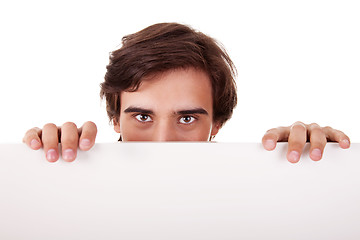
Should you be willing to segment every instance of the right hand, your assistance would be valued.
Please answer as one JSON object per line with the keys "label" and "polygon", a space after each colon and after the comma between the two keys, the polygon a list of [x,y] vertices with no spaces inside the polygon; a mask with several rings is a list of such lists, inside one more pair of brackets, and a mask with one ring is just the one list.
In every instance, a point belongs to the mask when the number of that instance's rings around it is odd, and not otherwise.
{"label": "right hand", "polygon": [[31,129],[27,131],[22,141],[27,144],[32,150],[37,150],[43,147],[45,153],[46,159],[50,162],[56,162],[59,158],[59,151],[58,144],[60,141],[62,148],[62,157],[64,161],[71,162],[75,160],[77,153],[78,146],[82,150],[86,151],[91,149],[95,143],[95,140],[97,132],[97,128],[95,123],[89,121],[84,123],[82,127],[78,128],[74,123],[68,122],[59,127],[54,124],[50,123],[46,124],[42,129],[36,127]]}

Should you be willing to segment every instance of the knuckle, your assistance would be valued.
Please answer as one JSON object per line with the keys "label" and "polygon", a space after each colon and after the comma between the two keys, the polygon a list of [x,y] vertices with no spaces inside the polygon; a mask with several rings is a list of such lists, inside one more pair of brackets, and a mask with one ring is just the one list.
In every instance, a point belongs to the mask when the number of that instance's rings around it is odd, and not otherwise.
{"label": "knuckle", "polygon": [[25,134],[25,138],[27,136],[29,136],[33,135],[37,133],[36,130],[36,128],[32,128],[28,130],[27,130]]}
{"label": "knuckle", "polygon": [[333,128],[329,126],[326,126],[322,128],[324,129],[324,130],[329,132],[330,131],[334,130],[333,129]]}
{"label": "knuckle", "polygon": [[273,128],[268,130],[267,129],[266,134],[270,134],[268,135],[272,134],[276,134],[277,131],[278,133],[278,129],[277,128]]}
{"label": "knuckle", "polygon": [[341,131],[337,130],[335,134],[337,140],[339,141],[343,139],[347,139],[349,137],[345,136],[347,135],[345,134]]}
{"label": "knuckle", "polygon": [[296,121],[293,125],[300,125],[305,126],[305,124],[304,123],[300,121]]}
{"label": "knuckle", "polygon": [[263,142],[269,140],[276,140],[276,142],[278,138],[276,134],[272,133],[267,133],[263,136],[262,140]]}
{"label": "knuckle", "polygon": [[97,125],[93,122],[91,121],[87,121],[83,124],[95,126]]}
{"label": "knuckle", "polygon": [[40,139],[41,137],[41,130],[40,132],[38,128],[31,128],[33,129],[29,129],[25,134],[22,140],[25,144],[26,143],[30,145],[30,143],[33,139],[37,139],[41,141]]}
{"label": "knuckle", "polygon": [[307,127],[306,126],[303,122],[299,121],[295,122],[295,123],[291,125],[291,129],[296,128],[300,128],[300,127],[305,129],[305,131]]}
{"label": "knuckle", "polygon": [[311,131],[310,136],[317,136],[321,135],[319,136],[324,135],[325,137],[325,132],[320,128],[313,128]]}
{"label": "knuckle", "polygon": [[91,137],[95,135],[96,137],[97,132],[97,128],[96,124],[90,121],[89,121],[85,123],[84,124],[82,128],[81,135],[82,136],[87,136],[87,137],[91,136]]}
{"label": "knuckle", "polygon": [[309,129],[313,130],[311,129],[317,129],[321,127],[316,123],[312,123],[310,124],[309,125]]}
{"label": "knuckle", "polygon": [[311,145],[314,146],[320,146],[324,147],[326,145],[327,141],[326,137],[324,135],[323,137],[315,138],[311,138],[310,141]]}
{"label": "knuckle", "polygon": [[63,134],[61,137],[61,143],[67,145],[77,145],[78,143],[78,136],[75,134]]}
{"label": "knuckle", "polygon": [[345,136],[347,135],[343,132],[339,130],[336,130],[339,135]]}
{"label": "knuckle", "polygon": [[291,128],[291,130],[300,131],[306,131],[306,126],[302,124],[293,124]]}
{"label": "knuckle", "polygon": [[290,144],[290,149],[295,149],[301,151],[303,148],[305,144],[303,142],[297,141],[295,141]]}
{"label": "knuckle", "polygon": [[76,124],[72,122],[65,122],[62,126],[62,128],[77,128]]}
{"label": "knuckle", "polygon": [[85,126],[93,131],[97,131],[97,127],[95,123],[91,121],[86,121],[88,122],[85,122],[84,126]]}
{"label": "knuckle", "polygon": [[57,130],[57,126],[53,123],[48,123],[43,126],[43,130],[51,129],[55,129],[56,128]]}

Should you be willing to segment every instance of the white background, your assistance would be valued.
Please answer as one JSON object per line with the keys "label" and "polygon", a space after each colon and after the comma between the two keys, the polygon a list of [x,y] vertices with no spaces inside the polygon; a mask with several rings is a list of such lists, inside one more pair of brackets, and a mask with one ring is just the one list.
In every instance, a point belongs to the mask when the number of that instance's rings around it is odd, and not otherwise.
{"label": "white background", "polygon": [[187,1],[67,1],[20,1],[0,2],[0,82],[1,121],[0,128],[0,142],[21,142],[23,135],[27,129],[50,122],[60,125],[67,121],[72,121],[79,125],[88,120],[94,121],[99,127],[98,142],[115,142],[118,137],[108,123],[104,102],[99,99],[99,85],[103,80],[110,52],[120,47],[122,37],[158,22],[178,22],[190,25],[222,42],[238,68],[238,90],[239,102],[233,117],[218,134],[216,141],[259,142],[264,132],[268,129],[300,120],[306,123],[316,122],[323,126],[328,125],[345,131],[355,143],[360,141],[360,115],[358,111],[360,70],[360,1],[305,0],[301,1],[249,1]]}
{"label": "white background", "polygon": [[350,150],[342,150],[335,144],[329,144],[324,154],[324,160],[317,162],[310,160],[306,152],[298,164],[292,164],[286,161],[287,143],[280,143],[276,152],[263,151],[260,143],[118,143],[99,143],[89,152],[79,152],[77,160],[71,163],[60,161],[50,164],[43,159],[44,151],[31,151],[23,144],[0,144],[0,187],[1,191],[0,204],[0,239],[9,240],[80,240],[117,240],[121,239],[132,240],[146,239],[153,240],[237,240],[241,239],[262,240],[266,239],[275,240],[360,240],[360,182],[359,167],[360,144],[354,144]]}

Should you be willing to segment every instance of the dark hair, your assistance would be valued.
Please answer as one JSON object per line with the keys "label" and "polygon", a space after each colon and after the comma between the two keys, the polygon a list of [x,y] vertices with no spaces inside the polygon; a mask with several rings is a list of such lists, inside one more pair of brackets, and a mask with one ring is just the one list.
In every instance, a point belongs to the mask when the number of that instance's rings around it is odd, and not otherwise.
{"label": "dark hair", "polygon": [[144,77],[174,69],[191,67],[202,70],[207,73],[211,81],[213,100],[213,121],[218,123],[222,126],[230,118],[237,103],[236,85],[234,80],[236,73],[236,69],[232,61],[223,47],[210,37],[200,32],[194,30],[188,26],[176,23],[160,23],[148,27],[136,33],[125,36],[122,40],[122,47],[110,53],[110,61],[108,65],[105,80],[101,85],[101,90],[100,94],[101,98],[106,98],[107,109],[107,113],[110,119],[118,123],[120,114],[120,95],[122,91],[136,91]]}

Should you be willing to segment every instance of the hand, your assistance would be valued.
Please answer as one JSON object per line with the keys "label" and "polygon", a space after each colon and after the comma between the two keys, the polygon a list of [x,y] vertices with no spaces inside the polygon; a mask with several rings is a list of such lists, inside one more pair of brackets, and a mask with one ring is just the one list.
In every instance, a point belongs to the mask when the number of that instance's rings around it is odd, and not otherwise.
{"label": "hand", "polygon": [[86,151],[92,148],[95,143],[95,140],[97,132],[97,128],[94,122],[88,122],[84,123],[82,127],[78,129],[76,125],[72,122],[68,122],[59,127],[51,123],[47,124],[41,129],[37,128],[33,128],[27,131],[22,141],[27,144],[31,149],[37,150],[43,147],[45,152],[46,158],[49,162],[55,162],[59,159],[59,155],[58,144],[60,141],[62,148],[62,157],[65,161],[70,162],[74,161],[76,157],[78,147],[82,150]]}
{"label": "hand", "polygon": [[288,141],[288,147],[287,158],[289,162],[294,163],[298,162],[302,153],[305,144],[309,139],[311,144],[310,149],[310,158],[315,161],[319,161],[322,157],[325,146],[327,142],[338,142],[341,148],[346,149],[350,147],[350,141],[349,137],[342,132],[338,130],[334,129],[330,127],[320,127],[318,124],[314,123],[307,125],[301,122],[295,122],[292,126],[288,127],[281,127],[268,130],[263,137],[262,142],[265,149],[270,151],[275,149],[277,142],[283,142]]}

